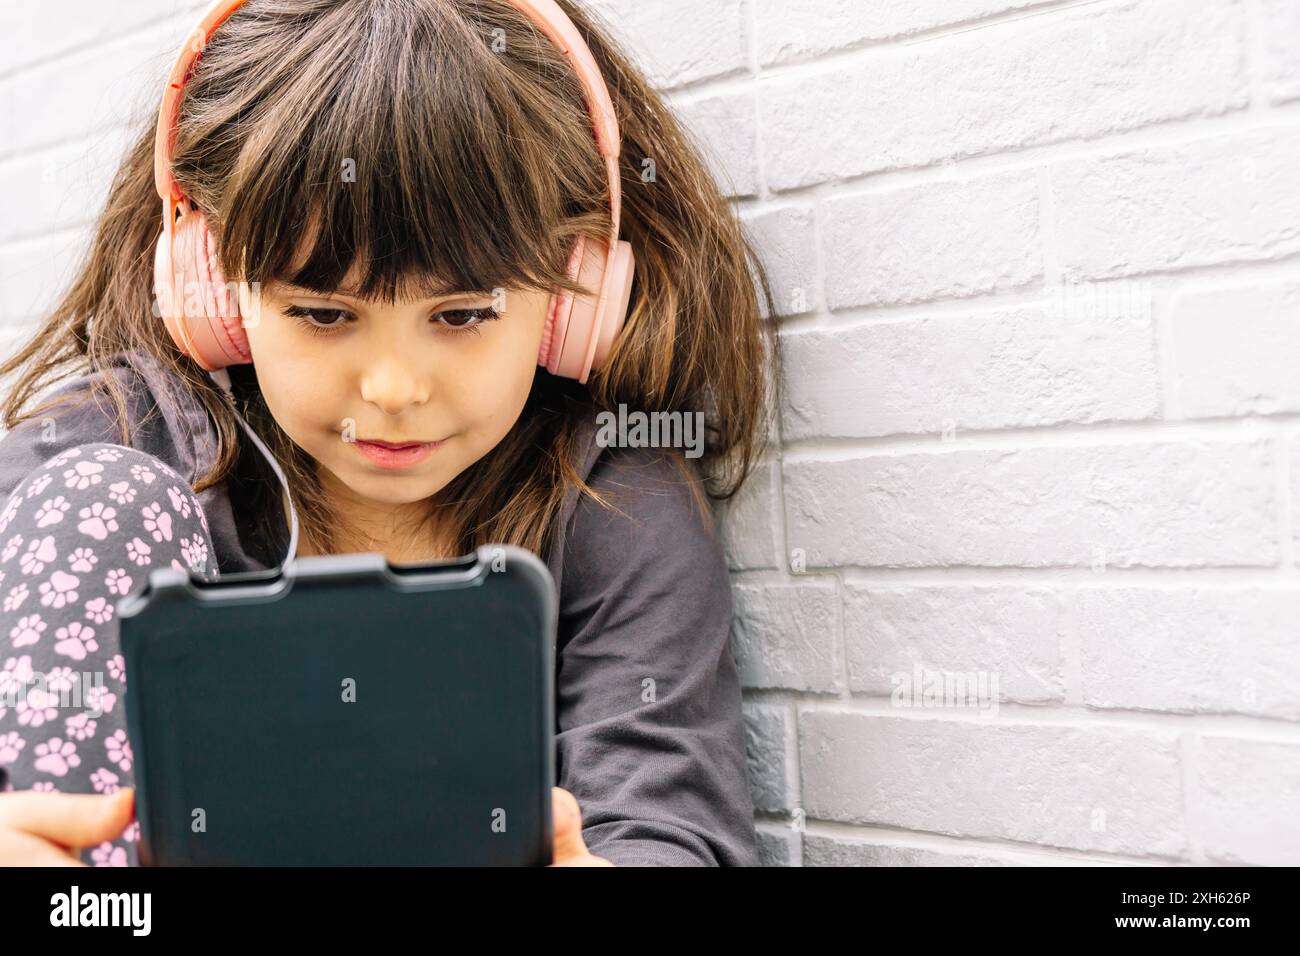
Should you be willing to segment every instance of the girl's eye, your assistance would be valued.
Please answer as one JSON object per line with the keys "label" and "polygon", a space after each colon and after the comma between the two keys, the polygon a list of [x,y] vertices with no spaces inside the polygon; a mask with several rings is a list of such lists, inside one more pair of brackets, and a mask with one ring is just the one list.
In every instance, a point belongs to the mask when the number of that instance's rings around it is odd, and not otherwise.
{"label": "girl's eye", "polygon": [[[492,307],[448,310],[436,314],[433,318],[435,323],[443,326],[451,335],[478,333],[478,326],[484,322],[499,319],[501,315]],[[347,323],[348,312],[340,310],[318,309],[289,305],[284,309],[285,315],[300,320],[299,324],[314,334],[332,334]]]}
{"label": "girl's eye", "polygon": [[323,321],[330,317],[343,316],[347,314],[340,310],[314,309],[290,305],[283,310],[285,315],[299,320],[300,325],[314,334],[330,334],[345,322],[339,321]]}
{"label": "girl's eye", "polygon": [[443,324],[455,334],[470,333],[479,334],[478,327],[484,322],[498,319],[500,315],[495,309],[488,307],[483,308],[449,310],[437,314],[436,318],[448,319],[453,317],[468,321],[460,325],[446,320]]}

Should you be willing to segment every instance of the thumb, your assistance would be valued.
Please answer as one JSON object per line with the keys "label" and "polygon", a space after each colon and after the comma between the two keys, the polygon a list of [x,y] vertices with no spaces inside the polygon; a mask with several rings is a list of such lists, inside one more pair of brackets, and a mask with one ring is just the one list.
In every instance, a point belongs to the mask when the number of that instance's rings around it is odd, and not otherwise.
{"label": "thumb", "polygon": [[553,786],[552,792],[554,835],[553,863],[559,863],[566,859],[586,855],[588,851],[582,837],[580,810],[576,798],[567,790]]}
{"label": "thumb", "polygon": [[6,793],[2,824],[37,836],[66,847],[83,847],[117,839],[134,817],[134,788],[124,788],[111,795],[24,791]]}

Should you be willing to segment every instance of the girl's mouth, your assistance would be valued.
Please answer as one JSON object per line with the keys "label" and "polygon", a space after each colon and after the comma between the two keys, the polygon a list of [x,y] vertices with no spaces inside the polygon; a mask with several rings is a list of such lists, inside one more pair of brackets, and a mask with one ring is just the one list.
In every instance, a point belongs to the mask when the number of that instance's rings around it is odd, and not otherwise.
{"label": "girl's mouth", "polygon": [[400,446],[393,446],[359,440],[352,442],[356,449],[372,463],[387,469],[400,469],[410,467],[418,463],[434,450],[445,444],[445,439],[437,442],[412,444]]}

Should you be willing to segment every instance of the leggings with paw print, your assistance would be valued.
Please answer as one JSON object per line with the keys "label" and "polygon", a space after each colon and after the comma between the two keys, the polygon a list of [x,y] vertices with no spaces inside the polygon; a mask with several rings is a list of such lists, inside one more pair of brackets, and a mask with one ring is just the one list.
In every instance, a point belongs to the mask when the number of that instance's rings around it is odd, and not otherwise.
{"label": "leggings with paw print", "polygon": [[[187,482],[168,466],[144,452],[112,443],[78,445],[50,459],[19,482],[0,513],[0,789],[108,793],[134,784],[132,750],[127,736],[124,699],[127,678],[119,641],[116,601],[142,584],[151,569],[174,566],[205,580],[217,578],[217,560],[211,549],[206,517]],[[138,865],[139,823],[135,820],[119,838],[76,852],[89,865]]]}

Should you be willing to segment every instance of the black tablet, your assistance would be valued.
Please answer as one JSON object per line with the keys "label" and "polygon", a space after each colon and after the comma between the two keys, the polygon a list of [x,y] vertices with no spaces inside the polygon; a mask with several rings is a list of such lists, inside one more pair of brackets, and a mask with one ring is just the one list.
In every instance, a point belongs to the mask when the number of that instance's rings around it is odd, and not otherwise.
{"label": "black tablet", "polygon": [[303,557],[285,569],[234,575],[209,584],[175,568],[153,570],[143,588],[118,602],[127,679],[125,698],[128,734],[134,754],[140,865],[545,865],[552,862],[551,788],[554,783],[553,688],[557,600],[553,578],[532,552],[509,545],[486,545],[462,559],[416,565],[390,565],[380,553]]}

